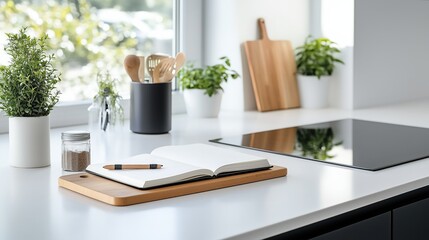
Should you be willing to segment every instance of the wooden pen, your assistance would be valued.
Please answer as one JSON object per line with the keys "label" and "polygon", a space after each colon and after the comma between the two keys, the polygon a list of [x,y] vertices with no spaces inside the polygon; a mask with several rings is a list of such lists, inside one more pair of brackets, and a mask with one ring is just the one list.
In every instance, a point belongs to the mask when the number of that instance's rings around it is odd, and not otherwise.
{"label": "wooden pen", "polygon": [[102,167],[109,170],[123,170],[142,169],[159,169],[164,165],[158,164],[115,164],[111,165],[106,165]]}

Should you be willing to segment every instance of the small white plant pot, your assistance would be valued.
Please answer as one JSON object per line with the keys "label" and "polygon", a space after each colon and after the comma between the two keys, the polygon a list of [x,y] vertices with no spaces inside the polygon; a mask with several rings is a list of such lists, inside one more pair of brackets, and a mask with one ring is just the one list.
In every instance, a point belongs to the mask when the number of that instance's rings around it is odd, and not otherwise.
{"label": "small white plant pot", "polygon": [[50,131],[49,116],[44,116],[42,117],[9,117],[9,153],[10,151],[9,163],[11,166],[23,168],[32,168],[50,166]]}
{"label": "small white plant pot", "polygon": [[201,118],[214,118],[218,116],[220,109],[222,97],[222,91],[218,91],[218,93],[210,97],[203,92],[206,90],[194,89],[185,89],[184,92],[184,97],[186,106],[187,114],[192,117]]}
{"label": "small white plant pot", "polygon": [[328,100],[329,82],[330,76],[323,76],[319,79],[315,76],[311,76],[297,75],[298,86],[299,90],[301,107],[303,108],[312,109],[324,108],[328,107]]}

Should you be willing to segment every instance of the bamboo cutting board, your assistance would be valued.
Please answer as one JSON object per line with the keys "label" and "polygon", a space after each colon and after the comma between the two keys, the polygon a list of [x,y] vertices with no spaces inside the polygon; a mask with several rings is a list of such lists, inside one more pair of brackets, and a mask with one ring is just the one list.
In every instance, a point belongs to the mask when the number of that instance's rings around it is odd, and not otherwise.
{"label": "bamboo cutting board", "polygon": [[287,176],[287,168],[274,166],[270,169],[264,170],[216,178],[179,184],[151,189],[143,190],[125,185],[111,180],[87,173],[83,173],[61,176],[58,181],[59,186],[114,206],[124,206],[170,198],[196,193],[218,189],[265,180]]}
{"label": "bamboo cutting board", "polygon": [[292,108],[296,108],[300,106],[296,76],[296,67],[293,50],[290,41],[285,40],[279,41],[273,41],[268,38],[264,19],[259,18],[258,23],[261,34],[261,39],[254,41],[248,41],[244,43],[244,46],[251,78],[257,105],[258,111],[267,111]]}

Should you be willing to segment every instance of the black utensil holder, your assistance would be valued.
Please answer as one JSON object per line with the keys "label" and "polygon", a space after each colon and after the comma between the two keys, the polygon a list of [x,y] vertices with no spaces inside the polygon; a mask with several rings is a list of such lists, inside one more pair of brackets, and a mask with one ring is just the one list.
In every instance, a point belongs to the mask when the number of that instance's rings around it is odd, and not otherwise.
{"label": "black utensil holder", "polygon": [[171,129],[171,115],[172,109],[171,96],[171,82],[161,83],[147,83],[131,82],[130,107],[130,129],[132,132],[144,134],[157,134],[168,133]]}

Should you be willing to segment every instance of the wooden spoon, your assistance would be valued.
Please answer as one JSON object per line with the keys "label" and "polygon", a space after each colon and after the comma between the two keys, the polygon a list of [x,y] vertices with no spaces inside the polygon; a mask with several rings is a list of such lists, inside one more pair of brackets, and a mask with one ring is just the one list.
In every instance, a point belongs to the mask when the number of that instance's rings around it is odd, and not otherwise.
{"label": "wooden spoon", "polygon": [[125,59],[124,60],[124,67],[127,73],[130,77],[133,82],[139,82],[139,77],[138,72],[140,64],[140,61],[138,56],[134,55],[127,55]]}
{"label": "wooden spoon", "polygon": [[172,80],[176,75],[182,66],[184,65],[186,58],[185,54],[183,52],[179,52],[174,59],[174,62],[169,62],[171,63],[163,64],[166,66],[161,67],[158,81],[161,82],[167,82]]}

